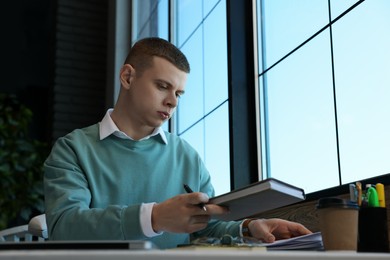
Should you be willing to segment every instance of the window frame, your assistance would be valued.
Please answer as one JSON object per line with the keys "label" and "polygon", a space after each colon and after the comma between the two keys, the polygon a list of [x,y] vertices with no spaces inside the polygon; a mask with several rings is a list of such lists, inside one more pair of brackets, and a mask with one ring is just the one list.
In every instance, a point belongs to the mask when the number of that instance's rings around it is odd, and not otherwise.
{"label": "window frame", "polygon": [[256,28],[254,19],[255,5],[255,1],[227,0],[227,30],[228,52],[228,76],[229,106],[230,148],[231,190],[234,190],[257,181],[261,179],[261,157],[260,148],[258,104],[257,69],[257,55],[255,49],[256,45],[254,41]]}

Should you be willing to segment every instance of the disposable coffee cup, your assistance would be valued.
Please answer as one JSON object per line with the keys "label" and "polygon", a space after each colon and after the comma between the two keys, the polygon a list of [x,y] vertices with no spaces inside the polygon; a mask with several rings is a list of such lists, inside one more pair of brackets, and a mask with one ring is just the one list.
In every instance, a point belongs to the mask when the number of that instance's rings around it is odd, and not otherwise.
{"label": "disposable coffee cup", "polygon": [[326,250],[336,250],[357,251],[358,233],[358,219],[359,207],[356,202],[345,200],[338,198],[321,198],[316,206],[319,220],[319,227],[321,232],[324,248]]}

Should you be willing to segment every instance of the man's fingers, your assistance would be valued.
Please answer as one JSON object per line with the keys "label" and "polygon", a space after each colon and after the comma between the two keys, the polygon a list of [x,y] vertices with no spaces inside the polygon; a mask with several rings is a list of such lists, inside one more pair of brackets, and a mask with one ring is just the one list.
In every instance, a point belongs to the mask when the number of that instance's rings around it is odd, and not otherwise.
{"label": "man's fingers", "polygon": [[192,233],[203,229],[206,228],[210,219],[210,215],[193,215],[195,216],[190,217],[188,221],[187,230],[186,228],[186,233]]}
{"label": "man's fingers", "polygon": [[211,215],[220,215],[225,214],[229,212],[229,209],[227,207],[223,207],[215,204],[206,204],[207,212]]}
{"label": "man's fingers", "polygon": [[298,236],[303,235],[310,234],[313,232],[311,231],[304,226],[300,224],[297,223],[295,227],[296,228],[291,231],[291,232],[294,236]]}
{"label": "man's fingers", "polygon": [[186,194],[187,203],[194,205],[202,204],[203,203],[207,203],[209,199],[209,196],[208,198],[207,194],[199,192],[193,192],[195,193]]}
{"label": "man's fingers", "polygon": [[202,223],[207,225],[207,223],[208,223],[210,219],[210,215],[194,215],[196,216],[192,216],[189,221],[191,225],[192,224],[202,224]]}
{"label": "man's fingers", "polygon": [[227,207],[223,207],[215,204],[207,204],[209,198],[206,193],[197,192],[193,192],[195,193],[186,194],[185,193],[188,205],[189,204],[194,211],[193,214],[196,215],[218,215],[225,214],[229,212],[229,210]]}

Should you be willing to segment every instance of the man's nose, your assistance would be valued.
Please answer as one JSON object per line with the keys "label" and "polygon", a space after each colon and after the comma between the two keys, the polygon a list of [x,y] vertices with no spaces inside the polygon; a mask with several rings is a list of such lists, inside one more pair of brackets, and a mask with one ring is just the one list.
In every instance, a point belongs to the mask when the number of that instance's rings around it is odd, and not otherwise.
{"label": "man's nose", "polygon": [[173,94],[169,95],[166,99],[166,105],[172,108],[176,107],[178,103],[178,96],[177,98],[176,94]]}

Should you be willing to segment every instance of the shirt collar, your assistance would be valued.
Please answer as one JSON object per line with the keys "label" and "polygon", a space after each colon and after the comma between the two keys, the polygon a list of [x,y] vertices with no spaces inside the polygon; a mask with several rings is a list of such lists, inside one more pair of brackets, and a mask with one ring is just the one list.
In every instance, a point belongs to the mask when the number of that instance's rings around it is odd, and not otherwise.
{"label": "shirt collar", "polygon": [[[104,139],[112,134],[120,138],[125,139],[129,139],[134,140],[133,138],[129,136],[125,133],[119,130],[115,123],[113,121],[111,117],[111,114],[113,111],[112,107],[111,109],[108,109],[104,117],[100,123],[99,126],[99,130],[100,140]],[[160,135],[161,138],[165,144],[169,144],[168,143],[165,133],[161,127],[157,127],[159,128],[155,128],[153,132],[149,135],[139,140],[140,141],[148,139],[153,136]]]}

